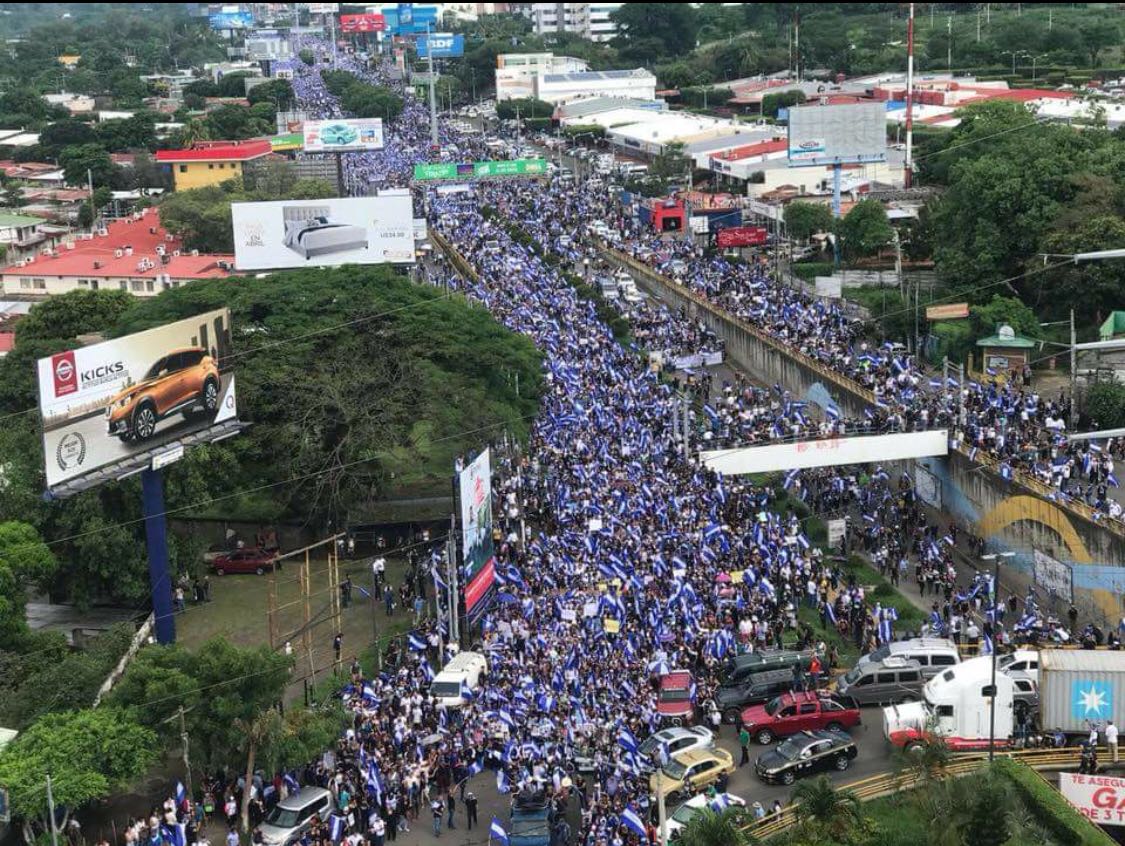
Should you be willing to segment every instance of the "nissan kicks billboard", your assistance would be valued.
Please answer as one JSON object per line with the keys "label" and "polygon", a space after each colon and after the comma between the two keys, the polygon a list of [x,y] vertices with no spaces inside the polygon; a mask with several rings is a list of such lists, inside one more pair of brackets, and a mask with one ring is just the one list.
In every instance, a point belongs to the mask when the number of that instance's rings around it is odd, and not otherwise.
{"label": "nissan kicks billboard", "polygon": [[304,120],[303,124],[304,142],[304,151],[310,153],[335,153],[378,150],[384,148],[384,137],[382,120],[378,118],[354,119],[341,119],[321,121]]}
{"label": "nissan kicks billboard", "polygon": [[47,488],[53,487],[219,423],[237,418],[234,375],[229,369],[231,336],[230,314],[225,308],[120,338],[45,357],[37,361],[40,407],[43,423]]}

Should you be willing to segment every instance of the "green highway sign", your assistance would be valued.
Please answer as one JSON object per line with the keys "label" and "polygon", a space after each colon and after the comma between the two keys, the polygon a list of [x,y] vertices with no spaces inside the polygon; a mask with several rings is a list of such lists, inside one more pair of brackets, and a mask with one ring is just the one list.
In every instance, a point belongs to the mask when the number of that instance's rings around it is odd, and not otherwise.
{"label": "green highway sign", "polygon": [[416,164],[414,167],[414,179],[421,181],[426,180],[457,179],[457,165],[453,163],[440,163],[438,164]]}
{"label": "green highway sign", "polygon": [[481,178],[511,176],[535,176],[547,174],[547,162],[543,159],[521,159],[517,160],[483,161],[472,163],[460,163],[418,164],[414,166],[414,181],[455,180],[470,178]]}

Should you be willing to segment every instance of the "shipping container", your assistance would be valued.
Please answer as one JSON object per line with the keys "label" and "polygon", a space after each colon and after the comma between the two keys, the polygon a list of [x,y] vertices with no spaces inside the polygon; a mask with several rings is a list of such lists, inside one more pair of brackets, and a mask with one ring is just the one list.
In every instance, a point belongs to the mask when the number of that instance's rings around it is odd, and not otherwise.
{"label": "shipping container", "polygon": [[1077,650],[1043,649],[1039,654],[1040,727],[1047,731],[1058,729],[1071,734],[1087,734],[1092,723],[1102,726],[1111,719],[1119,726],[1125,721],[1125,652],[1105,650]]}

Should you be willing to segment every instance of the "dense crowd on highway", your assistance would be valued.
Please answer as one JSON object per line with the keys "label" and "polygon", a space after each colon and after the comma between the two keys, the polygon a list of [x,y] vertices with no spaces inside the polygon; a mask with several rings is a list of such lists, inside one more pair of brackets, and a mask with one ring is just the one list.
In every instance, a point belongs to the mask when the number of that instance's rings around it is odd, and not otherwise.
{"label": "dense crowd on highway", "polygon": [[[379,831],[379,843],[423,817],[438,830],[487,769],[501,792],[540,797],[551,806],[551,844],[616,845],[648,841],[655,810],[640,743],[662,726],[655,702],[658,680],[671,669],[688,669],[696,681],[690,694],[708,720],[725,716],[715,704],[718,669],[734,653],[782,644],[829,652],[796,617],[803,603],[865,650],[895,637],[895,614],[844,577],[839,560],[812,547],[798,513],[778,503],[778,490],[722,477],[682,457],[673,420],[679,406],[675,391],[636,351],[620,344],[563,270],[604,266],[587,224],[604,220],[613,245],[875,393],[876,403],[861,420],[847,420],[831,400],[820,406],[740,381],[721,387],[696,416],[704,439],[725,445],[789,438],[949,427],[953,440],[1040,475],[1045,462],[1051,482],[1083,476],[1100,500],[1113,470],[1108,456],[1058,443],[1067,405],[1012,384],[935,384],[900,350],[868,343],[841,310],[771,281],[764,268],[706,255],[688,240],[666,241],[628,221],[611,196],[524,182],[480,185],[468,193],[428,193],[424,203],[429,222],[475,270],[470,279],[442,270],[443,280],[486,306],[498,322],[531,338],[545,354],[546,386],[520,475],[521,497],[538,502],[537,530],[525,545],[506,540],[496,551],[499,594],[485,617],[480,647],[490,662],[481,684],[456,708],[441,707],[427,687],[447,657],[433,623],[413,631],[391,667],[373,679],[356,672],[344,694],[354,722],[336,750],[336,770],[313,766],[298,777],[330,788],[344,821],[322,836],[335,842],[352,830]],[[819,510],[852,514],[851,536],[894,581],[916,560],[916,579],[935,588],[933,631],[949,633],[957,604],[948,543],[919,511],[910,478],[892,479],[878,470],[872,480],[828,472],[787,473],[785,490]],[[431,159],[427,110],[408,96],[403,114],[386,130],[386,150],[345,156],[346,180],[352,194],[408,185],[413,163]],[[620,302],[615,305],[631,323],[635,339],[679,356],[721,347],[706,329],[660,304]],[[301,107],[319,117],[336,116],[341,108],[319,78],[326,45],[310,38],[295,46],[315,51],[318,66],[289,62]],[[464,160],[489,157],[481,136],[464,136],[443,123],[440,142]],[[335,65],[375,84],[390,84],[390,75],[342,54]],[[579,754],[594,757],[593,770],[580,775],[572,767]],[[531,234],[532,245],[513,238],[512,226]]]}

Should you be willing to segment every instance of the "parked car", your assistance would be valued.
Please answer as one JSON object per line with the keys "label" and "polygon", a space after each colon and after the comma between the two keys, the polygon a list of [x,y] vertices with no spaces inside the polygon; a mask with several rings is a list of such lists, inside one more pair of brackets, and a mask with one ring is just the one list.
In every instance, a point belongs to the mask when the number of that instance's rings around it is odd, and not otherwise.
{"label": "parked car", "polygon": [[660,791],[666,798],[694,793],[716,781],[722,773],[731,774],[736,770],[731,754],[720,748],[696,749],[680,753],[674,756],[659,770],[649,777],[650,789],[654,796]]}
{"label": "parked car", "polygon": [[835,690],[838,695],[851,697],[861,705],[882,705],[916,701],[920,700],[926,680],[920,664],[914,660],[908,660],[898,657],[888,657],[882,661],[857,664],[837,681]]}
{"label": "parked car", "polygon": [[716,693],[715,701],[725,723],[734,723],[741,714],[742,709],[749,705],[761,704],[792,690],[794,681],[793,674],[788,670],[771,670],[754,675],[739,683],[721,686]]}
{"label": "parked car", "polygon": [[793,735],[805,731],[826,729],[836,731],[844,731],[861,723],[861,715],[859,707],[855,700],[827,696],[814,692],[798,692],[779,696],[764,705],[751,706],[742,711],[741,719],[745,728],[759,744],[769,745],[777,738]]}
{"label": "parked car", "polygon": [[676,670],[661,676],[657,696],[656,709],[661,719],[675,726],[693,723],[695,719],[695,711],[694,694],[695,684],[691,673],[686,670]]}
{"label": "parked car", "polygon": [[795,665],[800,664],[803,670],[807,671],[815,652],[811,650],[759,650],[754,652],[737,655],[727,661],[721,671],[721,679],[723,684],[739,683],[754,674],[770,670],[786,669],[792,672]]}
{"label": "parked car", "polygon": [[283,799],[272,808],[261,825],[261,829],[264,841],[269,846],[288,846],[298,841],[310,829],[312,818],[317,817],[326,822],[333,807],[332,794],[328,790],[314,786],[305,786]]}
{"label": "parked car", "polygon": [[890,642],[863,656],[858,660],[857,665],[881,661],[894,657],[918,662],[924,676],[927,680],[960,662],[960,653],[955,643],[951,640],[943,638],[913,638],[905,640]]}
{"label": "parked car", "polygon": [[997,668],[1003,672],[1016,671],[1022,671],[1038,683],[1038,664],[1039,654],[1037,650],[1022,649],[997,657]]}
{"label": "parked car", "polygon": [[703,726],[691,726],[689,727],[675,727],[660,730],[651,735],[640,744],[639,751],[644,758],[652,759],[662,743],[668,755],[673,756],[681,752],[698,749],[711,749],[714,745],[714,735],[711,730]]}
{"label": "parked car", "polygon": [[668,816],[666,826],[668,837],[672,840],[697,817],[705,810],[709,808],[714,809],[729,807],[745,807],[746,803],[744,799],[729,793],[722,793],[713,797],[703,794],[695,796],[682,804]]}
{"label": "parked car", "polygon": [[768,783],[793,784],[796,779],[826,769],[846,771],[857,754],[857,745],[846,733],[823,730],[812,732],[805,732],[790,738],[759,756],[755,764],[755,771],[759,778]]}
{"label": "parked car", "polygon": [[153,436],[160,421],[178,412],[189,416],[199,411],[212,414],[219,408],[221,382],[218,366],[206,349],[193,347],[174,351],[158,359],[139,382],[126,388],[111,398],[106,407],[107,432],[123,441],[145,441]]}
{"label": "parked car", "polygon": [[272,571],[276,564],[276,556],[272,553],[256,548],[251,549],[247,548],[216,556],[210,563],[211,568],[218,577],[230,573],[253,573],[260,575],[267,571]]}
{"label": "parked car", "polygon": [[1013,712],[1018,721],[1038,714],[1039,708],[1039,694],[1037,681],[1029,671],[1009,671],[1005,673],[1014,681],[1014,695]]}

